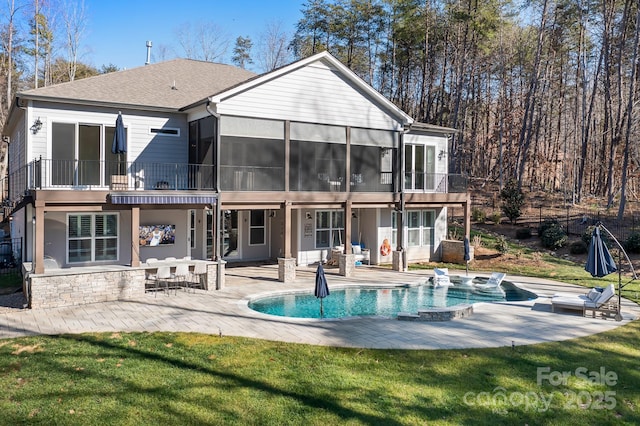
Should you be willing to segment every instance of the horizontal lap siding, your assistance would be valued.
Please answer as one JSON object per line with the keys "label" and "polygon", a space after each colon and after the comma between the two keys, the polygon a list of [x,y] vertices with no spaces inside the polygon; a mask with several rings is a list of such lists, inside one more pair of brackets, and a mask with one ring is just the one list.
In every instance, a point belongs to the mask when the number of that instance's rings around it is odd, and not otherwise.
{"label": "horizontal lap siding", "polygon": [[[188,128],[185,114],[174,114],[148,113],[142,116],[138,112],[130,113],[123,111],[123,120],[127,132],[128,144],[127,160],[131,162],[138,160],[148,162],[184,163],[188,161]],[[31,116],[40,118],[44,126],[37,135],[31,135],[31,157],[28,161],[39,158],[50,158],[51,154],[49,150],[51,122],[75,123],[95,125],[115,126],[115,122],[118,112],[117,110],[102,109],[98,111],[92,110],[76,110],[84,107],[40,103],[34,106]],[[149,127],[159,128],[168,127],[180,129],[180,137],[158,135],[149,133]],[[108,146],[112,141],[104,141]]]}
{"label": "horizontal lap siding", "polygon": [[295,121],[396,130],[400,128],[398,122],[369,97],[329,68],[318,64],[314,64],[297,70],[232,97],[221,102],[217,107],[220,114],[271,118]]}

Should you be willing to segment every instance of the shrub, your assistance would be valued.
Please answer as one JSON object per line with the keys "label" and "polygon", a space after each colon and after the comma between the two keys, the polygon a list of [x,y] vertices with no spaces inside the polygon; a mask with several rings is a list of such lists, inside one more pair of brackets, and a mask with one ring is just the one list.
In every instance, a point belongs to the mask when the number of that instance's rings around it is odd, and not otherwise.
{"label": "shrub", "polygon": [[581,240],[572,243],[569,247],[570,253],[573,254],[584,254],[588,252],[588,246]]}
{"label": "shrub", "polygon": [[499,225],[501,220],[502,215],[498,212],[495,212],[491,214],[490,219],[494,224]]}
{"label": "shrub", "polygon": [[555,219],[547,219],[541,223],[538,228],[538,235],[541,236],[546,230],[550,228],[561,227],[560,223]]}
{"label": "shrub", "polygon": [[557,225],[555,226],[551,226],[545,229],[540,236],[543,246],[552,250],[555,250],[564,246],[568,238],[565,232],[561,226]]}
{"label": "shrub", "polygon": [[510,179],[500,193],[500,196],[502,200],[502,210],[506,217],[510,220],[512,224],[515,224],[517,219],[521,216],[521,209],[524,202],[524,195],[518,184],[518,181],[514,179]]}
{"label": "shrub", "polygon": [[506,237],[500,235],[496,237],[495,248],[498,252],[503,253],[507,253],[509,250],[509,246]]}
{"label": "shrub", "polygon": [[628,237],[625,241],[625,246],[626,250],[632,253],[640,253],[640,233],[635,231],[634,230]]}
{"label": "shrub", "polygon": [[486,219],[486,215],[485,212],[478,208],[473,208],[472,211],[472,220],[479,223],[484,223]]}
{"label": "shrub", "polygon": [[520,228],[516,230],[516,238],[520,240],[524,239],[528,239],[532,237],[532,233],[531,228],[527,227],[525,228]]}
{"label": "shrub", "polygon": [[482,240],[481,235],[476,235],[473,237],[472,244],[474,248],[477,248],[482,247]]}

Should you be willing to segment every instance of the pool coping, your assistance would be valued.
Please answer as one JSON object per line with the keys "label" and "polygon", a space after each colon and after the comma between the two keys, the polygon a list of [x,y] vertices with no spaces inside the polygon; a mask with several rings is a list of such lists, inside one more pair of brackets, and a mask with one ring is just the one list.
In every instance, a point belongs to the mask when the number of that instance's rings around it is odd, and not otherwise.
{"label": "pool coping", "polygon": [[[21,309],[0,313],[0,338],[40,335],[73,334],[91,332],[189,332],[223,336],[249,337],[282,342],[341,347],[388,349],[454,349],[500,347],[510,347],[582,337],[614,329],[640,317],[640,306],[623,299],[622,307],[624,318],[621,322],[579,316],[573,311],[551,312],[550,296],[559,291],[584,294],[585,288],[550,280],[510,275],[507,279],[539,295],[534,301],[520,302],[474,303],[474,315],[466,319],[442,322],[409,322],[369,317],[344,320],[310,319],[285,319],[255,312],[238,303],[243,299],[252,295],[285,290],[313,290],[315,281],[315,268],[297,267],[295,282],[286,284],[278,281],[277,265],[252,266],[227,270],[225,288],[217,291],[196,290],[169,296],[148,294],[132,299],[79,306],[37,310]],[[394,272],[380,267],[358,267],[352,277],[346,278],[327,268],[325,272],[330,286],[348,283],[377,282],[404,282],[431,277],[431,271]],[[490,274],[474,273],[485,277]]]}

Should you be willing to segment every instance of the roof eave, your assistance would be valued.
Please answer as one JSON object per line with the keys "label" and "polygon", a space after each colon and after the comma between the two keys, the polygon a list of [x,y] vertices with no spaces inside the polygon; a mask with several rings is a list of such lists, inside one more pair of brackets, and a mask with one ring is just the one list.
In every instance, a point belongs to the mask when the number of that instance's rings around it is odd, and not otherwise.
{"label": "roof eave", "polygon": [[59,97],[43,96],[28,94],[18,94],[18,97],[29,100],[47,102],[79,105],[126,109],[140,110],[158,112],[180,112],[180,108],[170,107],[165,107],[150,105],[131,104],[127,103],[115,102],[98,101],[83,99],[65,98]]}

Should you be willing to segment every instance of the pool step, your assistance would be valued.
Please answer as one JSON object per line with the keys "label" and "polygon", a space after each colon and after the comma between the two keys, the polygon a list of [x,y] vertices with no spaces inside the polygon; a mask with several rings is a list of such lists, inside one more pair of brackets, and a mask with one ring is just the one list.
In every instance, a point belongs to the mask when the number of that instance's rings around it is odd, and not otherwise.
{"label": "pool step", "polygon": [[448,321],[454,319],[459,319],[469,317],[473,312],[473,305],[466,304],[464,305],[458,305],[448,308],[435,308],[423,310],[419,310],[417,314],[403,312],[399,312],[397,316],[397,320],[408,321]]}

